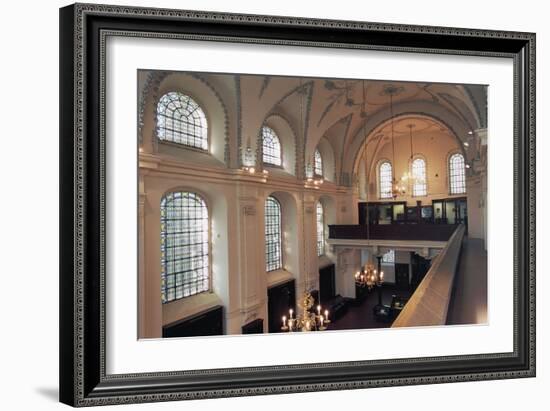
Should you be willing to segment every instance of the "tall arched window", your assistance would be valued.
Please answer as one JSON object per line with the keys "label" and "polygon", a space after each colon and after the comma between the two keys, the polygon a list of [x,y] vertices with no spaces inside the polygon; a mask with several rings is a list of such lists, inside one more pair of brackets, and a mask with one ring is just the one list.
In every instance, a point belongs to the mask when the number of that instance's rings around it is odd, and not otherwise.
{"label": "tall arched window", "polygon": [[174,192],[165,195],[161,201],[161,290],[162,302],[165,303],[210,290],[209,245],[209,220],[208,209],[205,202],[198,194],[190,192]]}
{"label": "tall arched window", "polygon": [[413,196],[423,196],[427,195],[426,170],[426,161],[422,158],[416,158],[412,163],[413,193],[412,191]]}
{"label": "tall arched window", "polygon": [[157,135],[159,139],[206,150],[208,149],[207,123],[205,113],[201,108],[191,97],[178,92],[169,92],[160,98],[157,108]]}
{"label": "tall arched window", "polygon": [[318,176],[323,176],[323,162],[321,154],[317,148],[314,153],[314,174]]}
{"label": "tall arched window", "polygon": [[317,255],[319,256],[324,255],[325,251],[324,220],[324,210],[322,205],[320,201],[316,204],[316,212],[317,234]]}
{"label": "tall arched window", "polygon": [[380,164],[379,169],[379,196],[383,199],[388,198],[392,198],[392,178],[393,180],[392,172],[392,167],[391,162],[385,161]]}
{"label": "tall arched window", "polygon": [[271,196],[266,199],[265,206],[265,245],[266,271],[273,271],[282,268],[282,248],[281,225],[281,207],[279,201]]}
{"label": "tall arched window", "polygon": [[263,162],[269,164],[280,166],[282,165],[281,146],[279,137],[276,134],[270,127],[264,126],[262,129],[262,136],[263,158]]}
{"label": "tall arched window", "polygon": [[465,164],[463,154],[457,153],[450,157],[449,162],[449,176],[450,194],[462,194],[466,192],[465,177]]}

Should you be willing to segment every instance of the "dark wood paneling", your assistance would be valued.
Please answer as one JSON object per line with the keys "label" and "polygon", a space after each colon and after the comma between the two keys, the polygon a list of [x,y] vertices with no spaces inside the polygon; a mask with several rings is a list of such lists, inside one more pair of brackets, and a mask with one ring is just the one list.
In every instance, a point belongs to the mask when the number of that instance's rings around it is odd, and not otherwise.
{"label": "dark wood paneling", "polygon": [[426,224],[403,225],[393,224],[391,225],[329,225],[329,238],[334,239],[367,239],[400,240],[405,240],[412,241],[416,240],[439,241],[447,241],[458,225],[436,224],[438,225]]}
{"label": "dark wood paneling", "polygon": [[263,332],[263,319],[256,319],[242,326],[242,334],[262,334]]}
{"label": "dark wood paneling", "polygon": [[401,289],[410,289],[409,274],[409,264],[403,263],[395,263],[395,282],[396,288]]}
{"label": "dark wood paneling", "polygon": [[319,288],[320,300],[322,304],[328,301],[333,298],[336,294],[335,279],[335,264],[331,264],[325,267],[324,267],[319,270]]}
{"label": "dark wood paneling", "polygon": [[274,286],[268,289],[268,330],[270,333],[281,332],[282,316],[286,315],[288,318],[289,309],[292,308],[296,314],[295,282],[296,280],[290,280],[290,281]]}
{"label": "dark wood paneling", "polygon": [[223,335],[223,306],[217,306],[213,308],[190,317],[167,325],[163,327],[163,338],[176,337],[207,336],[218,335]]}

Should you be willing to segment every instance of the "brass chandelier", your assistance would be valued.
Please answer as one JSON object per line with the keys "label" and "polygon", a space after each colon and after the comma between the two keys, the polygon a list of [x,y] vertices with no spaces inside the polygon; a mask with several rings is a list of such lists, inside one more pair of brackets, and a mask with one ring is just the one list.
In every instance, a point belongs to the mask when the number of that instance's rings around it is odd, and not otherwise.
{"label": "brass chandelier", "polygon": [[[327,325],[331,322],[328,317],[330,311],[322,309],[321,305],[317,305],[316,311],[312,311],[315,301],[310,291],[305,290],[297,304],[301,312],[294,313],[294,309],[290,308],[288,317],[285,315],[282,316],[282,322],[281,331],[286,332],[298,332],[323,331],[327,329]],[[303,95],[305,91],[302,84],[302,80],[300,78],[299,96],[300,94],[300,131],[303,136]],[[314,185],[310,186],[318,189],[323,180],[313,179],[311,176],[306,179],[306,187],[309,187],[309,183]],[[308,280],[307,271],[304,282],[307,288]]]}
{"label": "brass chandelier", "polygon": [[371,263],[367,263],[360,271],[355,272],[355,282],[359,287],[371,289],[375,286],[381,286],[383,282],[384,276],[383,271],[378,272]]}
{"label": "brass chandelier", "polygon": [[310,292],[306,291],[299,300],[298,305],[302,312],[294,314],[293,309],[289,309],[289,316],[283,316],[281,330],[285,332],[293,332],[300,331],[304,332],[313,331],[323,331],[327,329],[327,325],[331,322],[328,317],[329,313],[325,308],[324,313],[321,306],[317,304],[316,311],[311,310],[314,304],[314,298]]}

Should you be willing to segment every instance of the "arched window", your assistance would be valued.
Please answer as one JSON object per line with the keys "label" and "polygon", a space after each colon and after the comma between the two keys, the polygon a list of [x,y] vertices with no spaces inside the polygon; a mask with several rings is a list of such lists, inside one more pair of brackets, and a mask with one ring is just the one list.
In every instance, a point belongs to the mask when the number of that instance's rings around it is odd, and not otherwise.
{"label": "arched window", "polygon": [[324,255],[325,251],[324,220],[324,210],[321,202],[317,202],[316,209],[317,236],[317,255],[319,256]]}
{"label": "arched window", "polygon": [[272,271],[282,268],[282,249],[281,226],[281,206],[277,199],[271,196],[266,199],[265,206],[265,223],[266,271]]}
{"label": "arched window", "polygon": [[323,176],[323,163],[321,154],[317,148],[314,153],[314,174],[318,176]]}
{"label": "arched window", "polygon": [[392,249],[382,256],[382,263],[389,264],[391,264],[395,262],[395,251]]}
{"label": "arched window", "polygon": [[465,177],[465,164],[463,154],[457,153],[450,157],[449,162],[449,174],[450,194],[462,194],[466,192]]}
{"label": "arched window", "polygon": [[392,172],[392,166],[390,162],[386,161],[380,164],[379,169],[379,196],[383,199],[388,198],[392,198],[392,181],[393,177]]}
{"label": "arched window", "polygon": [[204,150],[208,150],[207,123],[205,113],[197,103],[190,97],[178,92],[169,92],[160,98],[157,108],[157,135],[159,139],[184,145],[199,148]]}
{"label": "arched window", "polygon": [[424,159],[420,158],[416,158],[412,163],[413,193],[412,191],[413,196],[423,196],[427,195],[426,170],[426,163]]}
{"label": "arched window", "polygon": [[209,218],[207,206],[202,198],[194,192],[173,192],[165,195],[161,201],[161,290],[162,302],[165,303],[210,290],[209,247]]}
{"label": "arched window", "polygon": [[263,158],[263,162],[269,164],[280,166],[282,165],[281,148],[280,140],[276,134],[270,127],[264,126],[262,129],[262,136]]}

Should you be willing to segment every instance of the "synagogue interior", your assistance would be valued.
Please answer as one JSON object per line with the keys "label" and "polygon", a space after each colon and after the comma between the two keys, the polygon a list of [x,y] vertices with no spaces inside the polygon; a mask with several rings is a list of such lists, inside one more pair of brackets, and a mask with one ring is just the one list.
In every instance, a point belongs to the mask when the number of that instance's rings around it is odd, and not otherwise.
{"label": "synagogue interior", "polygon": [[482,324],[487,322],[487,86],[481,85],[358,79],[333,79],[260,75],[142,70],[138,71],[138,308],[138,338],[157,338],[329,331],[377,328]]}

